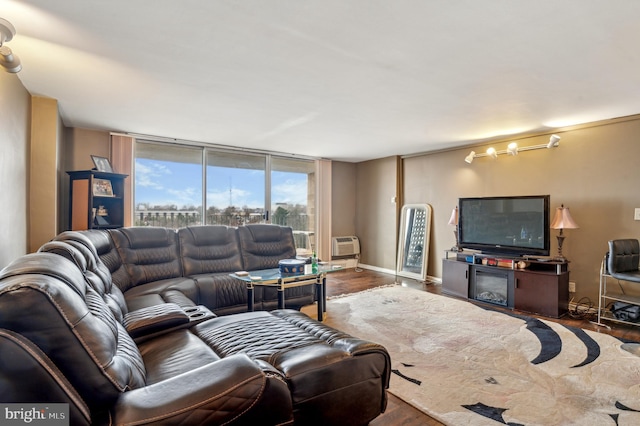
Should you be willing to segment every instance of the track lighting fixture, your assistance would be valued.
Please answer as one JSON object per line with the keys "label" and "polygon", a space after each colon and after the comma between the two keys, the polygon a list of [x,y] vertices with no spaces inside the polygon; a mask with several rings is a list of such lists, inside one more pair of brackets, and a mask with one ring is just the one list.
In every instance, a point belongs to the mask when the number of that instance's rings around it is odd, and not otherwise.
{"label": "track lighting fixture", "polygon": [[475,151],[471,151],[469,155],[465,157],[465,162],[469,163],[470,164],[472,163],[474,159],[476,154]]}
{"label": "track lighting fixture", "polygon": [[555,134],[554,134],[552,135],[551,135],[550,139],[546,147],[549,148],[555,147],[558,146],[560,138],[561,137]]}
{"label": "track lighting fixture", "polygon": [[16,33],[15,29],[10,22],[0,17],[0,65],[9,73],[18,73],[22,68],[20,60],[12,51],[9,47],[4,45],[4,43],[10,41]]}
{"label": "track lighting fixture", "polygon": [[510,142],[506,149],[498,151],[491,147],[487,149],[486,153],[475,154],[477,153],[475,151],[471,151],[465,158],[465,163],[471,164],[475,158],[484,157],[490,157],[496,159],[501,154],[506,154],[514,156],[518,155],[518,152],[525,151],[558,147],[561,137],[555,134],[551,135],[548,143],[524,147],[519,147],[516,142]]}

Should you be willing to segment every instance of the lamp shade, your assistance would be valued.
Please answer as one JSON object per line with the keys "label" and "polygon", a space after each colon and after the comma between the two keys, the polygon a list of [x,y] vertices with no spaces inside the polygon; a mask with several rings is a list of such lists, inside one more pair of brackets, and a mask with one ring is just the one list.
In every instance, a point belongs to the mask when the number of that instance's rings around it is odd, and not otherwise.
{"label": "lamp shade", "polygon": [[569,209],[563,206],[556,208],[556,212],[553,220],[551,224],[551,229],[575,229],[579,228],[576,222],[572,219]]}
{"label": "lamp shade", "polygon": [[451,216],[448,223],[450,225],[457,225],[458,223],[458,207],[456,206],[453,210],[451,214]]}

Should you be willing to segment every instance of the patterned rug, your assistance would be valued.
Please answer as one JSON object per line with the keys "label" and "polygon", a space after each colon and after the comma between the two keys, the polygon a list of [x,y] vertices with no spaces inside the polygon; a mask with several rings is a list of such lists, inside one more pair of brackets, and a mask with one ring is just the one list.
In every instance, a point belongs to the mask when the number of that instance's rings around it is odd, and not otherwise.
{"label": "patterned rug", "polygon": [[349,333],[384,345],[391,355],[393,371],[390,392],[447,425],[640,425],[640,358],[622,347],[624,342],[612,336],[561,325],[553,322],[486,309],[467,302],[399,286],[388,286],[328,300],[326,324]]}

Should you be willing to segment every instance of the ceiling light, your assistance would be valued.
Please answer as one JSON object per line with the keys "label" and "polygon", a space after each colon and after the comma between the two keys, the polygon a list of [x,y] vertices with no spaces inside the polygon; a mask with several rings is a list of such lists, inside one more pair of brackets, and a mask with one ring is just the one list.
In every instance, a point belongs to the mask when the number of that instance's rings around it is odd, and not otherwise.
{"label": "ceiling light", "polygon": [[2,46],[0,49],[0,65],[5,68],[6,71],[10,73],[15,73],[19,72],[22,68],[19,58],[13,54],[10,48],[6,46]]}
{"label": "ceiling light", "polygon": [[469,164],[471,164],[472,163],[474,159],[476,154],[475,151],[471,151],[469,155],[465,157],[465,162]]}
{"label": "ceiling light", "polygon": [[548,148],[557,147],[559,144],[559,140],[562,138],[554,133],[550,138],[548,143],[546,147]]}
{"label": "ceiling light", "polygon": [[10,22],[0,17],[0,64],[7,72],[14,73],[19,72],[22,68],[20,60],[11,50],[8,46],[4,46],[4,43],[10,41],[16,33],[15,29]]}
{"label": "ceiling light", "polygon": [[465,159],[465,161],[470,164],[476,158],[485,157],[489,157],[496,159],[499,155],[506,154],[514,156],[518,155],[519,152],[557,147],[559,146],[559,141],[561,137],[555,134],[551,135],[548,143],[529,146],[521,147],[520,148],[516,142],[509,143],[506,149],[497,151],[494,147],[489,147],[485,153],[476,154],[473,150]]}

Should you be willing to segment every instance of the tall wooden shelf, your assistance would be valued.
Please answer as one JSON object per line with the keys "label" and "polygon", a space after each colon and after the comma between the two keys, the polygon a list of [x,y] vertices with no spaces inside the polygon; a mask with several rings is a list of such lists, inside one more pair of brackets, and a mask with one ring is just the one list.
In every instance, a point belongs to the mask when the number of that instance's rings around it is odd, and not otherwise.
{"label": "tall wooden shelf", "polygon": [[[82,171],[66,171],[70,178],[70,194],[69,225],[71,230],[103,229],[118,228],[124,226],[124,180],[128,175],[115,173],[103,172],[95,170],[86,170]],[[96,179],[108,180],[111,185],[113,195],[99,195],[93,190],[97,183]],[[106,215],[100,213],[106,212]]]}

